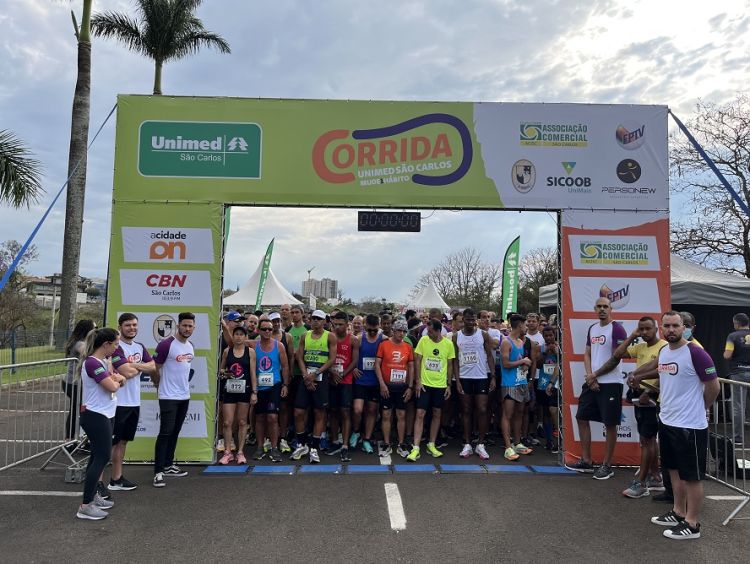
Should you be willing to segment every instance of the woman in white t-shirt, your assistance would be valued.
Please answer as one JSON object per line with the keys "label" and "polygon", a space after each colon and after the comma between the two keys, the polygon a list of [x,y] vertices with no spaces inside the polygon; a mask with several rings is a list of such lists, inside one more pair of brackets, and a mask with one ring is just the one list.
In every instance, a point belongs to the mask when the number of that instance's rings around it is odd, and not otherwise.
{"label": "woman in white t-shirt", "polygon": [[84,355],[79,364],[81,377],[82,395],[80,424],[86,433],[89,440],[91,453],[88,464],[84,483],[83,502],[78,509],[77,517],[83,519],[99,520],[107,517],[106,510],[114,505],[113,501],[104,500],[97,492],[97,483],[103,470],[110,459],[113,433],[112,422],[117,406],[116,393],[124,384],[126,379],[112,370],[110,358],[119,345],[119,332],[110,328],[94,329],[86,336]]}
{"label": "woman in white t-shirt", "polygon": [[[66,418],[64,435],[66,443],[77,438],[77,422],[80,404],[79,363],[70,361],[68,365],[68,371],[62,376],[61,383],[62,389],[70,401]],[[89,332],[96,328],[94,322],[89,319],[83,319],[76,324],[70,337],[66,342],[64,351],[66,358],[80,358],[84,348],[84,341]]]}

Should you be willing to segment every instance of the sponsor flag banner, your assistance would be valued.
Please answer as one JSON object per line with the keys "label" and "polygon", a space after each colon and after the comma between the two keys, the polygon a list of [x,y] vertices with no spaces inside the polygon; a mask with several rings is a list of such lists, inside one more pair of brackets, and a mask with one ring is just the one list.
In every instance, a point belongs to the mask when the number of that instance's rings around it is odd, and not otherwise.
{"label": "sponsor flag banner", "polygon": [[[571,462],[581,455],[580,437],[575,417],[584,381],[584,357],[589,326],[599,322],[594,310],[595,301],[602,296],[608,298],[612,306],[612,318],[623,326],[628,335],[636,328],[640,317],[648,315],[660,320],[660,313],[670,308],[669,241],[669,220],[666,212],[634,212],[564,211],[562,215],[562,316],[566,329],[563,333],[563,396],[565,425],[569,430],[566,436],[566,461]],[[637,465],[640,460],[639,438],[632,405],[625,401],[623,388],[622,416],[617,429],[618,443],[613,460],[615,464]],[[606,435],[602,424],[591,423],[592,453],[595,460],[601,460],[604,453]],[[635,361],[624,360],[618,369],[625,375],[636,368]]]}
{"label": "sponsor flag banner", "polygon": [[261,306],[268,274],[273,251],[274,239],[272,239],[267,248],[263,261],[262,270],[260,275],[258,289],[254,308],[252,309],[256,310]]}
{"label": "sponsor flag banner", "polygon": [[507,313],[517,311],[518,275],[518,271],[520,255],[520,235],[511,242],[506,251],[503,262],[502,294],[503,312],[503,318],[507,319]]}

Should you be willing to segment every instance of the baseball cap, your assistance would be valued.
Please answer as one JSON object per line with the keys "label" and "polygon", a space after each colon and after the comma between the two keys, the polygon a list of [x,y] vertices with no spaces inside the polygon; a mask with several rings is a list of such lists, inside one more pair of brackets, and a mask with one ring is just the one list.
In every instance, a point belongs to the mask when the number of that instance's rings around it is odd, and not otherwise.
{"label": "baseball cap", "polygon": [[408,326],[406,321],[401,320],[398,320],[393,324],[392,329],[395,330],[407,331],[408,330]]}
{"label": "baseball cap", "polygon": [[315,317],[321,319],[326,319],[326,313],[321,310],[317,309],[312,312],[311,317]]}
{"label": "baseball cap", "polygon": [[281,315],[277,312],[273,312],[269,314],[268,318],[272,321],[277,319],[281,319]]}
{"label": "baseball cap", "polygon": [[236,311],[229,311],[224,315],[224,319],[228,321],[236,321],[242,318],[242,316]]}

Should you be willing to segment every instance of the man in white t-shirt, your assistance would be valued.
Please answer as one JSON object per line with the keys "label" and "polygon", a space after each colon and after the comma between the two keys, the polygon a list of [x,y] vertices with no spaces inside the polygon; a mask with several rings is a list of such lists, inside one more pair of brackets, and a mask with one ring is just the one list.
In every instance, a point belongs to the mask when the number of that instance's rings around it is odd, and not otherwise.
{"label": "man in white t-shirt", "polygon": [[173,336],[163,340],[157,345],[154,359],[156,366],[157,377],[155,383],[158,387],[160,415],[160,429],[155,443],[154,472],[153,487],[163,487],[167,484],[163,481],[165,476],[186,476],[187,472],[179,468],[173,461],[178,438],[188,410],[190,395],[189,383],[191,366],[194,355],[193,344],[188,340],[195,328],[195,314],[188,312],[179,313],[177,333]]}

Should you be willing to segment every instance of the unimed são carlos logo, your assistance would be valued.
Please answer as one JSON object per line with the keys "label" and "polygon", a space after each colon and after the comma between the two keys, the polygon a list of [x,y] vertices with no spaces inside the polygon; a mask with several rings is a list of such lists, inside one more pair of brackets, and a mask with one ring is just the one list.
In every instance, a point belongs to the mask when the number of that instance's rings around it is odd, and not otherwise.
{"label": "unimed s\u00e3o carlos logo", "polygon": [[176,122],[166,121],[146,121],[141,124],[139,133],[138,170],[142,176],[171,177],[245,178],[258,180],[261,176],[261,142],[262,134],[260,125],[253,123]]}

